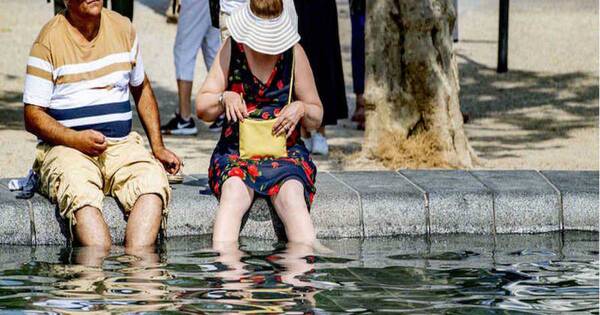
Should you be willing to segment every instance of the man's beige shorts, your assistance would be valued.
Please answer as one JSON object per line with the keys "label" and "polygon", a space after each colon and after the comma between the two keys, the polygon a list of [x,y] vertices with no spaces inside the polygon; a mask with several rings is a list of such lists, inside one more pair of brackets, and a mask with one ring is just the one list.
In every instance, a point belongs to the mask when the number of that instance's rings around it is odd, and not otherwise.
{"label": "man's beige shorts", "polygon": [[74,226],[76,222],[74,212],[86,206],[90,206],[102,210],[104,196],[108,195],[116,198],[122,206],[126,213],[130,212],[139,196],[146,194],[156,194],[163,200],[163,211],[165,215],[171,192],[166,174],[162,164],[156,160],[144,146],[142,137],[138,133],[132,132],[126,139],[118,141],[108,141],[108,147],[100,156],[91,157],[75,149],[64,146],[53,146],[46,144],[38,144],[34,169],[40,176],[40,192],[58,205],[62,217],[68,219]]}

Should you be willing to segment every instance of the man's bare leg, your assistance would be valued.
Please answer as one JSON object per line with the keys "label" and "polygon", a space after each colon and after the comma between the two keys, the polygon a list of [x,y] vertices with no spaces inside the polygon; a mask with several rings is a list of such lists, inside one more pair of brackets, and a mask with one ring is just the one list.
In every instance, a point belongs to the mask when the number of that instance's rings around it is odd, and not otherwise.
{"label": "man's bare leg", "polygon": [[77,223],[74,227],[74,232],[75,236],[81,245],[106,249],[110,248],[112,243],[109,230],[100,210],[94,207],[86,206],[76,211],[74,215]]}
{"label": "man's bare leg", "polygon": [[191,117],[191,96],[193,81],[177,80],[178,89],[179,105],[179,113],[181,117],[185,120],[189,120]]}
{"label": "man's bare leg", "polygon": [[134,248],[150,246],[155,244],[160,227],[163,209],[163,204],[161,199],[158,195],[152,194],[145,194],[138,198],[129,216],[125,236],[125,246]]}
{"label": "man's bare leg", "polygon": [[104,260],[110,253],[110,248],[105,248],[91,247],[81,247],[76,249],[75,256],[75,262],[80,265],[92,267],[101,267]]}

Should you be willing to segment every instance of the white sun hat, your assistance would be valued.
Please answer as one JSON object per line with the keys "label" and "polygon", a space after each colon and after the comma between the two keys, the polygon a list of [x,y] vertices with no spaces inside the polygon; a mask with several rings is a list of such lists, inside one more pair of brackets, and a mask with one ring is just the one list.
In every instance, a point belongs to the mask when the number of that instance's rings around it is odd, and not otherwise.
{"label": "white sun hat", "polygon": [[281,16],[271,19],[267,19],[256,16],[252,11],[250,7],[250,1],[235,10],[227,19],[226,23],[231,35],[236,42],[245,44],[255,51],[270,55],[277,55],[282,53],[294,46],[300,39],[297,28],[297,17],[294,5],[292,0],[283,0],[283,8]]}

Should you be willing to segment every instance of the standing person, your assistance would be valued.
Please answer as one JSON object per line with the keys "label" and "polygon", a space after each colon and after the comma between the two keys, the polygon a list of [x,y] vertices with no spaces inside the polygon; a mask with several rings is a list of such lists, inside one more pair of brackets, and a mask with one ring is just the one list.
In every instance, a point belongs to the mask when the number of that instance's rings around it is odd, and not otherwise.
{"label": "standing person", "polygon": [[365,33],[366,5],[365,0],[350,0],[350,12],[352,32],[351,43],[352,74],[353,82],[353,89],[356,96],[356,105],[352,120],[358,123],[358,129],[363,130],[365,129],[365,101],[364,97],[365,81]]}
{"label": "standing person", "polygon": [[247,3],[248,0],[218,0],[220,7],[219,26],[221,33],[221,38],[224,43],[226,38],[230,36],[230,34],[227,25],[227,20],[232,13],[241,6]]}
{"label": "standing person", "polygon": [[313,70],[316,84],[324,109],[323,124],[313,133],[311,138],[305,141],[314,154],[327,155],[329,150],[326,138],[325,125],[336,125],[338,119],[347,118],[348,111],[342,65],[341,52],[338,29],[337,9],[335,0],[294,0],[298,18],[298,27],[301,38],[300,43],[305,50]]}
{"label": "standing person", "polygon": [[[191,96],[196,60],[199,49],[202,49],[203,56],[206,69],[210,68],[217,53],[221,42],[220,41],[219,30],[212,26],[210,15],[209,4],[207,0],[181,0],[177,31],[174,48],[174,54],[178,92],[178,111],[170,121],[161,127],[162,134],[181,135],[195,135],[198,131],[191,113]],[[215,125],[208,128],[214,129]]]}
{"label": "standing person", "polygon": [[[160,228],[161,219],[166,212],[171,192],[165,170],[172,174],[178,173],[181,163],[180,159],[165,147],[160,133],[158,107],[150,82],[145,74],[137,35],[130,21],[115,12],[102,8],[102,1],[67,0],[67,9],[53,18],[43,27],[33,45],[28,59],[23,97],[25,128],[40,139],[33,168],[40,178],[39,191],[56,204],[62,218],[67,219],[72,235],[82,246],[93,246],[105,249],[111,246],[110,232],[101,212],[104,195],[111,195],[119,201],[127,217],[125,244],[128,248],[154,245]],[[151,154],[144,146],[142,136],[131,131],[132,117],[130,94],[135,102],[140,119],[150,142]]]}
{"label": "standing person", "polygon": [[[111,9],[116,12],[124,16],[128,17],[131,22],[133,20],[133,16],[134,0],[111,0]],[[54,0],[54,13],[57,14],[62,11],[66,8],[65,4],[65,0]],[[106,9],[108,0],[104,1],[104,6]]]}
{"label": "standing person", "polygon": [[[300,37],[295,26],[288,2],[280,0],[250,0],[250,4],[235,11],[226,21],[231,34],[223,46],[196,100],[197,112],[200,118],[210,121],[222,114],[226,114],[226,121],[219,141],[212,155],[209,170],[209,184],[213,193],[220,201],[214,225],[213,244],[237,242],[242,218],[256,197],[269,198],[282,221],[289,241],[313,246],[316,236],[309,212],[315,192],[316,167],[300,137],[300,126],[309,129],[318,128],[321,124],[323,110],[315,85],[310,65],[302,47],[298,44]],[[241,126],[259,124],[267,127],[257,137],[261,140],[252,143],[242,142]],[[275,157],[260,150],[245,157],[242,149],[260,148],[281,149],[281,156]],[[277,135],[277,140],[273,141],[273,135]]]}

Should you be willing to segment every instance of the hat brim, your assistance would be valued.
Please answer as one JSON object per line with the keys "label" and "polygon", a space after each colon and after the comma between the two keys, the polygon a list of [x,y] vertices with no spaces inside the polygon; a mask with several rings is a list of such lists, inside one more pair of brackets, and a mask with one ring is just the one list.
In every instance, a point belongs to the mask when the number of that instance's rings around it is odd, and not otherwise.
{"label": "hat brim", "polygon": [[226,22],[228,28],[231,35],[235,41],[246,45],[258,52],[271,55],[278,55],[288,50],[301,40],[289,9],[284,9],[279,17],[272,19],[264,19],[256,16],[252,13],[249,3],[242,6],[232,13]]}

